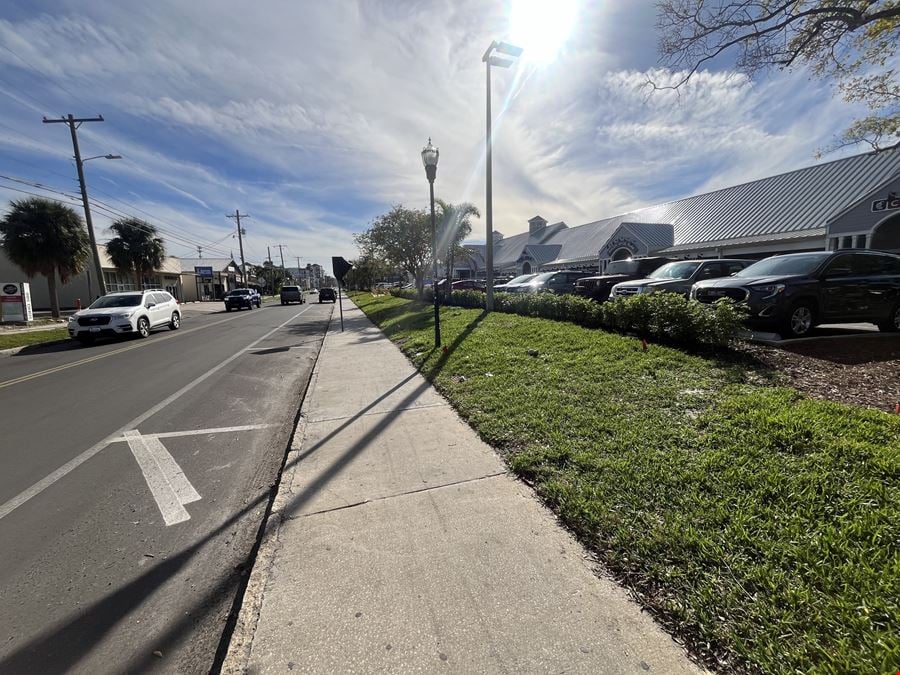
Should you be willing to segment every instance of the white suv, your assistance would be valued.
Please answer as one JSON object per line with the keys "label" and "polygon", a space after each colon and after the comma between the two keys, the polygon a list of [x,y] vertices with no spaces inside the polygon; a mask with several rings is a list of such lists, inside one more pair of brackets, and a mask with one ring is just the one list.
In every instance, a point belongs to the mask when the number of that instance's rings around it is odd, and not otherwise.
{"label": "white suv", "polygon": [[85,343],[90,342],[97,337],[137,334],[141,337],[148,337],[152,329],[166,325],[173,331],[180,327],[181,316],[178,304],[174,297],[167,292],[159,289],[152,290],[110,293],[99,298],[87,308],[72,315],[68,321],[68,332],[71,337]]}

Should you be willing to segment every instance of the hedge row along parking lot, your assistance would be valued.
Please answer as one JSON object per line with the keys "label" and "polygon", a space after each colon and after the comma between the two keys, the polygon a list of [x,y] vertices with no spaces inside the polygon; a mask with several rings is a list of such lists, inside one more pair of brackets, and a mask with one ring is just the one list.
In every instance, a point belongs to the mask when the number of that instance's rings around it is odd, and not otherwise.
{"label": "hedge row along parking lot", "polygon": [[505,458],[510,468],[526,481],[622,584],[704,663],[725,672],[894,672],[900,663],[896,617],[900,615],[900,415],[808,398],[795,390],[777,385],[777,375],[732,352],[699,355],[652,343],[645,352],[639,339],[560,321],[452,306],[440,310],[445,352],[434,349],[431,308],[415,300],[358,293],[351,296],[452,403],[462,417]]}

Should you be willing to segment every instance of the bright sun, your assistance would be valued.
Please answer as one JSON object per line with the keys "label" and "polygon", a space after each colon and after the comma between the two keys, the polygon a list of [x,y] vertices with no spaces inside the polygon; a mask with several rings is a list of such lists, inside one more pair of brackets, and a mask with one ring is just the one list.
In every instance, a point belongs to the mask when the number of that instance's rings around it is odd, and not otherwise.
{"label": "bright sun", "polygon": [[577,16],[578,0],[511,0],[511,20],[509,42],[525,49],[522,58],[534,63],[543,64],[553,61],[561,47],[572,31]]}

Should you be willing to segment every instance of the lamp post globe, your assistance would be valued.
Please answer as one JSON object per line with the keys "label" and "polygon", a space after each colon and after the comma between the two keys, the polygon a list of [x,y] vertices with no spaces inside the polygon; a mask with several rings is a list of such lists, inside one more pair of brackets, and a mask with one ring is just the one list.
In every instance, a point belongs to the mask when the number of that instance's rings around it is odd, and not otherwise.
{"label": "lamp post globe", "polygon": [[436,228],[434,191],[433,184],[435,179],[439,153],[438,147],[433,146],[430,136],[427,145],[423,148],[421,155],[427,178],[429,182],[430,194],[430,204],[432,239],[433,283],[433,293],[435,336],[435,347],[441,347],[439,304],[437,282],[438,269],[436,255]]}

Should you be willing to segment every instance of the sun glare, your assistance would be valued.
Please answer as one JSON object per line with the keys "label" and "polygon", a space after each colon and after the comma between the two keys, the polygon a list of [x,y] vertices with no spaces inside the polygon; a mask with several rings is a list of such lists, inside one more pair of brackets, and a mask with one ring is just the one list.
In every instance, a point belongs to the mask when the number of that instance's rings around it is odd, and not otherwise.
{"label": "sun glare", "polygon": [[522,58],[537,64],[545,64],[554,60],[558,52],[572,31],[577,16],[578,0],[512,0],[509,42],[523,48]]}

